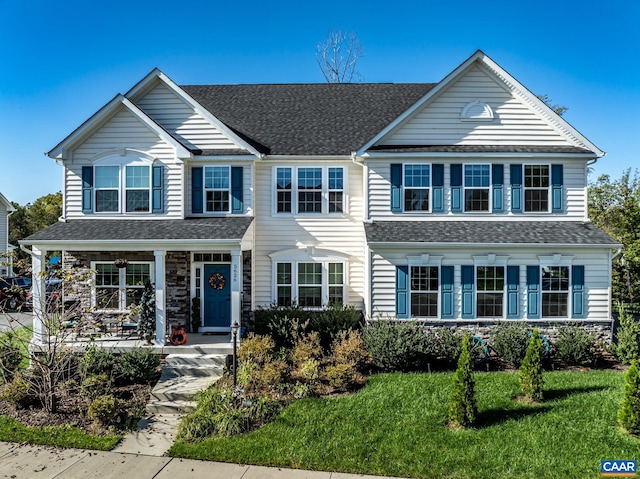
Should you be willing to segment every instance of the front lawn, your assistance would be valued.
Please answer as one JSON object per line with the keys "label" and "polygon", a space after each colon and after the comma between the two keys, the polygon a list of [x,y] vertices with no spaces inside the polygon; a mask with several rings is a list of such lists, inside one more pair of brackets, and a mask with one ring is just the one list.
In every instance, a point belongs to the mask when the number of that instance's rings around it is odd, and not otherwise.
{"label": "front lawn", "polygon": [[448,477],[465,478],[572,478],[599,477],[600,459],[639,459],[640,441],[621,433],[616,426],[616,416],[622,396],[624,378],[621,372],[600,370],[583,372],[550,372],[545,374],[545,403],[538,405],[526,405],[510,399],[518,393],[517,373],[479,373],[475,376],[479,410],[479,423],[475,430],[451,431],[444,425],[453,373],[380,375],[371,377],[366,387],[354,395],[328,399],[314,398],[297,401],[286,409],[274,422],[247,434],[192,443],[178,441],[168,453],[173,456],[208,460],[309,469],[422,478]]}

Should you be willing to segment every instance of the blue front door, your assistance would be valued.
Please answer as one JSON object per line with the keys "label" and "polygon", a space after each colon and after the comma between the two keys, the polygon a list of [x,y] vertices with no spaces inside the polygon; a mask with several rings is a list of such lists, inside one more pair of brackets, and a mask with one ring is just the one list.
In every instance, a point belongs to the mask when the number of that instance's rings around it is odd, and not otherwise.
{"label": "blue front door", "polygon": [[230,265],[220,264],[212,264],[204,266],[204,276],[202,282],[204,288],[203,323],[203,327],[208,328],[230,328],[231,317],[230,270]]}

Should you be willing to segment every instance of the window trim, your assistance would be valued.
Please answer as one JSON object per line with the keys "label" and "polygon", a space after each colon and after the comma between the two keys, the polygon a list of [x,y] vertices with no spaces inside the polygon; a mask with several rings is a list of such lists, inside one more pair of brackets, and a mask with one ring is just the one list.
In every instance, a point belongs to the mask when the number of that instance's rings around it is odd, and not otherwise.
{"label": "window trim", "polygon": [[[203,214],[206,215],[226,215],[231,213],[232,193],[231,195],[232,184],[231,171],[232,169],[230,165],[206,164],[202,166],[203,170],[202,170]],[[206,188],[207,169],[215,169],[213,168],[226,169],[227,171],[227,188]],[[207,192],[223,192],[227,191],[227,203],[228,207],[226,211],[222,210],[218,211],[213,210],[209,211],[207,208]]]}
{"label": "window trim", "polygon": [[[401,200],[402,204],[402,212],[410,214],[423,214],[432,213],[433,205],[433,164],[429,161],[424,163],[402,163],[402,196]],[[429,187],[408,187],[406,183],[406,166],[429,166]],[[406,210],[406,190],[411,189],[428,190],[428,200],[427,205],[429,207],[425,210]]]}
{"label": "window trim", "polygon": [[[272,186],[271,190],[272,204],[272,215],[277,216],[288,215],[293,216],[316,217],[320,215],[343,216],[347,214],[348,195],[347,191],[348,179],[348,168],[344,165],[326,165],[320,166],[310,165],[306,166],[292,165],[274,165],[272,169]],[[314,191],[312,190],[300,190],[298,187],[298,170],[302,168],[316,168],[321,170],[322,180],[322,186],[320,190],[321,196],[321,212],[299,212],[299,193],[305,191]],[[287,169],[291,171],[291,188],[278,190],[278,170]],[[329,179],[329,169],[338,169],[342,170],[342,189],[330,188]],[[278,211],[278,191],[285,192],[290,192],[291,197],[290,201],[291,211]],[[330,212],[330,193],[342,192],[342,211]]]}
{"label": "window trim", "polygon": [[[128,306],[126,303],[126,291],[128,288],[126,282],[126,273],[127,267],[123,268],[118,268],[119,277],[118,294],[118,308],[114,309],[105,308],[97,309],[95,311],[114,313],[120,313],[128,311]],[[95,308],[97,307],[97,296],[96,292],[97,288],[96,279],[97,265],[107,264],[110,265],[114,265],[113,261],[91,261],[90,266],[93,273],[93,279],[90,291],[91,306]],[[149,265],[149,279],[153,284],[155,277],[155,263],[152,261],[129,261],[128,265],[142,264]]]}
{"label": "window trim", "polygon": [[[539,263],[538,267],[539,273],[539,293],[540,291],[539,303],[540,319],[566,319],[568,320],[572,318],[573,304],[572,305],[573,274],[572,270],[573,262],[573,256],[557,254],[550,256],[539,256]],[[566,267],[568,271],[568,286],[566,291],[560,291],[567,294],[567,312],[566,316],[544,316],[543,311],[543,297],[545,292],[543,289],[543,267]],[[547,291],[547,293],[554,292],[559,292],[557,291]]]}
{"label": "window trim", "polygon": [[[485,214],[493,212],[493,169],[491,163],[462,163],[462,196],[461,200],[463,213],[476,214]],[[488,168],[489,178],[489,183],[485,188],[484,186],[480,187],[467,186],[466,175],[466,168],[469,166],[485,166]],[[487,204],[489,209],[485,210],[467,210],[466,194],[467,190],[479,190],[481,189],[486,189],[488,193]]]}
{"label": "window trim", "polygon": [[[329,264],[342,264],[342,304],[347,304],[348,266],[348,260],[334,257],[315,259],[312,257],[304,258],[290,259],[285,256],[284,256],[272,259],[273,282],[272,297],[273,302],[277,305],[279,299],[278,290],[280,286],[291,287],[291,304],[299,304],[299,288],[300,286],[298,277],[300,264],[321,264],[321,302],[320,306],[301,306],[302,308],[310,310],[319,310],[328,306],[330,297],[329,288],[337,285],[329,282]],[[278,283],[278,265],[284,263],[291,264],[291,283]]]}
{"label": "window trim", "polygon": [[[408,302],[409,319],[414,318],[441,319],[442,311],[442,261],[445,256],[439,255],[423,254],[418,256],[407,256],[408,274],[407,279],[409,283],[407,290],[409,295]],[[418,266],[433,267],[438,267],[438,280],[437,303],[437,316],[433,317],[416,317],[411,315],[412,295],[414,291],[411,287],[411,272],[413,267],[420,267]]]}
{"label": "window trim", "polygon": [[[128,153],[123,156],[118,156],[110,154],[92,162],[91,166],[93,175],[92,196],[92,214],[101,215],[147,215],[152,213],[153,205],[153,172],[154,160],[140,156],[137,152],[134,156]],[[118,188],[100,188],[96,185],[97,181],[96,167],[118,167]],[[144,165],[148,170],[148,188],[143,188],[133,187],[129,188],[126,186],[127,174],[127,167],[139,167]],[[127,191],[148,191],[148,209],[145,211],[127,211]],[[98,200],[97,196],[99,191],[112,191],[117,190],[118,208],[114,211],[98,211]]]}
{"label": "window trim", "polygon": [[[486,320],[488,318],[505,318],[507,310],[507,266],[505,261],[504,265],[501,261],[500,264],[474,264],[475,272],[475,318]],[[503,286],[502,290],[485,290],[481,291],[478,287],[478,282],[480,277],[478,273],[478,268],[503,268]],[[502,315],[498,316],[495,315],[491,316],[481,316],[478,314],[479,304],[479,295],[483,293],[498,293],[499,291],[502,295]]]}
{"label": "window trim", "polygon": [[[530,214],[534,215],[538,214],[545,215],[552,212],[552,168],[551,163],[522,163],[522,212],[525,214]],[[525,170],[527,166],[546,166],[548,169],[548,185],[546,188],[540,187],[526,187],[526,175]],[[528,211],[526,208],[526,191],[539,190],[539,191],[547,189],[547,211]]]}

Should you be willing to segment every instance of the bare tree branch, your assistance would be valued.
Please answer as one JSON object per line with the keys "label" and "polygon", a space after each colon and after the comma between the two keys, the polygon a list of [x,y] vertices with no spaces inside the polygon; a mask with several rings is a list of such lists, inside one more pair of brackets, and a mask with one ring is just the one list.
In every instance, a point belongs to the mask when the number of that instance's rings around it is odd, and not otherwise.
{"label": "bare tree branch", "polygon": [[355,33],[351,32],[345,32],[341,30],[331,30],[325,40],[317,45],[316,54],[316,59],[325,79],[329,83],[350,83],[354,81],[363,81],[356,69],[357,63],[363,52],[360,42]]}

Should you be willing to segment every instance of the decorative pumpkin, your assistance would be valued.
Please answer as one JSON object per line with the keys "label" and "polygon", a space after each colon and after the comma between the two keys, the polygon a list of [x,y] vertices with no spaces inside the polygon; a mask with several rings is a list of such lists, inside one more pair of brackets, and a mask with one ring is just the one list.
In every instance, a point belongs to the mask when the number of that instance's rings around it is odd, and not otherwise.
{"label": "decorative pumpkin", "polygon": [[184,345],[187,341],[187,333],[181,325],[173,328],[169,340],[170,344],[175,345]]}

